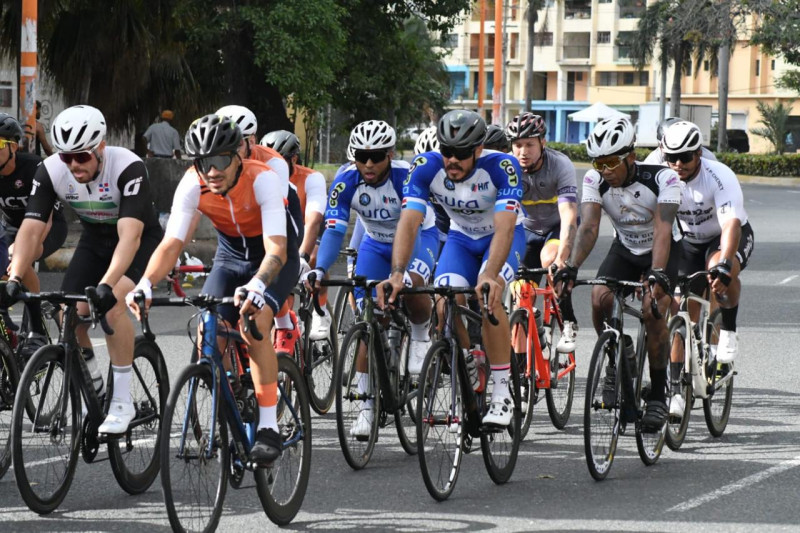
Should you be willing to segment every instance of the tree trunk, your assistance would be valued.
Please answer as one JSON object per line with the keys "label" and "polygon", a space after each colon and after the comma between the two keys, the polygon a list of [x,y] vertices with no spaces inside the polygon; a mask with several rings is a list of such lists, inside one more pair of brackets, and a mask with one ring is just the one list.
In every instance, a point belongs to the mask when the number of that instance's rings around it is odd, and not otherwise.
{"label": "tree trunk", "polygon": [[659,124],[664,123],[666,112],[666,96],[667,76],[669,63],[669,59],[666,53],[662,49],[661,54],[661,65],[660,88],[659,111]]}
{"label": "tree trunk", "polygon": [[718,119],[717,128],[718,134],[716,151],[721,152],[726,151],[728,147],[727,134],[727,114],[729,87],[730,44],[726,39],[719,48],[718,55],[719,70],[718,75]]}
{"label": "tree trunk", "polygon": [[671,93],[671,102],[670,115],[673,117],[680,117],[680,112],[681,88],[681,83],[683,75],[682,61],[683,57],[683,46],[682,44],[675,47],[673,58],[674,69]]}
{"label": "tree trunk", "polygon": [[534,88],[534,75],[533,66],[534,52],[535,30],[535,24],[537,20],[537,14],[538,0],[530,0],[528,4],[527,30],[528,46],[526,61],[526,79],[525,102],[525,111],[532,112],[532,104]]}

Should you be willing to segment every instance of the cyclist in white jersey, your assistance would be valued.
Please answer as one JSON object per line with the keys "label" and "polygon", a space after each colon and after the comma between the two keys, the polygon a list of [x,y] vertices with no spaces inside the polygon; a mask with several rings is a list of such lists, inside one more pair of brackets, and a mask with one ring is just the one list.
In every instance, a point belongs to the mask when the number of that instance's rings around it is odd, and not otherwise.
{"label": "cyclist in white jersey", "polygon": [[[635,130],[627,118],[601,120],[596,126],[587,141],[587,151],[592,158],[594,168],[585,174],[581,210],[581,223],[570,259],[554,278],[563,284],[560,292],[569,291],[571,281],[576,280],[578,268],[586,259],[596,243],[602,210],[609,216],[616,234],[609,252],[596,275],[637,282],[644,276],[652,286],[660,313],[665,314],[670,301],[671,288],[677,276],[680,248],[673,230],[675,217],[680,201],[679,177],[669,168],[636,163],[634,150]],[[668,335],[665,318],[656,318],[650,310],[650,291],[645,289],[642,308],[647,336],[647,347],[652,387],[642,422],[647,431],[659,431],[667,419],[667,365],[669,361]],[[604,286],[594,286],[592,292],[592,318],[597,335],[602,333],[606,319],[610,316],[613,302],[610,290]],[[603,394],[613,403],[616,369],[610,360],[606,370]]]}
{"label": "cyclist in white jersey", "polygon": [[[662,143],[665,130],[669,128],[673,124],[684,120],[676,117],[668,117],[663,122],[658,125],[657,132],[657,139],[659,142],[659,146],[648,155],[643,162],[645,164],[655,164],[666,165],[667,162],[664,156],[663,144]],[[718,161],[713,152],[706,148],[701,146],[701,157],[707,159],[714,161]]]}
{"label": "cyclist in white jersey", "polygon": [[[686,274],[708,269],[713,273],[708,280],[721,310],[722,322],[716,357],[718,362],[731,363],[739,352],[736,325],[741,288],[739,274],[747,265],[754,247],[754,234],[745,211],[741,187],[737,178],[730,168],[719,162],[709,160],[701,156],[702,134],[697,126],[682,120],[672,125],[666,131],[661,144],[669,166],[680,176],[682,189],[681,204],[677,217],[684,235],[681,273]],[[683,412],[683,398],[679,396],[680,387],[673,384],[673,399],[670,410],[677,415]],[[672,375],[677,377],[684,362],[675,359]],[[691,290],[702,295],[705,289],[705,283],[700,283]]]}

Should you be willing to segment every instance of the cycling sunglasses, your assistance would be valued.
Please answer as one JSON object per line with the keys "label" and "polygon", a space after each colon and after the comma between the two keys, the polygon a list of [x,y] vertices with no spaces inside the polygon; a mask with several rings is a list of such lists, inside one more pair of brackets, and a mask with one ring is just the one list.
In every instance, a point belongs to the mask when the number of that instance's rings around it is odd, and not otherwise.
{"label": "cycling sunglasses", "polygon": [[694,158],[695,154],[694,150],[690,152],[684,152],[675,154],[673,153],[664,153],[664,159],[669,163],[675,164],[679,161],[684,164],[691,162]]}
{"label": "cycling sunglasses", "polygon": [[0,139],[0,149],[4,149],[7,145],[13,144],[17,144],[15,141],[11,140],[4,139]]}
{"label": "cycling sunglasses", "polygon": [[370,160],[375,164],[381,163],[386,159],[388,155],[388,151],[384,150],[356,150],[354,153],[354,159],[360,163],[365,164]]}
{"label": "cycling sunglasses", "polygon": [[92,159],[93,151],[82,151],[84,152],[67,153],[59,152],[59,157],[65,164],[69,165],[74,161],[80,164],[84,164],[88,162]]}
{"label": "cycling sunglasses", "polygon": [[601,172],[605,169],[612,171],[621,165],[630,152],[626,153],[627,154],[606,156],[593,159],[592,164],[595,170]]}
{"label": "cycling sunglasses", "polygon": [[444,145],[440,145],[439,150],[441,154],[444,158],[454,158],[460,161],[468,159],[473,155],[475,151],[475,147],[469,148],[455,148],[448,146]]}
{"label": "cycling sunglasses", "polygon": [[198,158],[194,160],[195,169],[202,174],[208,174],[212,168],[214,168],[219,171],[223,171],[231,165],[234,155],[230,153],[226,154],[222,154]]}

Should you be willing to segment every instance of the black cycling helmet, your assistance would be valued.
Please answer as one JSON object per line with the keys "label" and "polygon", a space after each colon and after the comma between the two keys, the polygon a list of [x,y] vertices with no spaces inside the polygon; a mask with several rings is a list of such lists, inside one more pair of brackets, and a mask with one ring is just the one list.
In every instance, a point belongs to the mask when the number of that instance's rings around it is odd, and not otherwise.
{"label": "black cycling helmet", "polygon": [[506,152],[510,149],[510,143],[506,137],[504,129],[498,125],[493,124],[488,127],[484,143],[484,148]]}
{"label": "black cycling helmet", "polygon": [[16,142],[20,141],[24,134],[20,123],[13,117],[5,113],[0,113],[0,138],[8,139]]}
{"label": "black cycling helmet", "polygon": [[242,133],[237,124],[228,117],[214,114],[209,114],[193,122],[187,131],[185,138],[185,144],[187,153],[190,157],[197,158],[215,155],[228,152],[236,152],[241,144],[242,138]]}
{"label": "black cycling helmet", "polygon": [[290,158],[300,152],[300,142],[297,136],[293,133],[286,130],[278,130],[266,134],[261,140],[259,144],[273,149],[280,153],[285,158]]}
{"label": "black cycling helmet", "polygon": [[445,114],[440,120],[437,127],[437,137],[441,146],[446,146],[452,148],[459,148],[470,149],[482,145],[486,136],[487,128],[485,121],[478,113],[466,110],[454,110]]}
{"label": "black cycling helmet", "polygon": [[529,112],[525,112],[516,116],[510,120],[506,127],[505,133],[509,141],[537,137],[544,138],[546,133],[546,125],[544,119],[539,115]]}

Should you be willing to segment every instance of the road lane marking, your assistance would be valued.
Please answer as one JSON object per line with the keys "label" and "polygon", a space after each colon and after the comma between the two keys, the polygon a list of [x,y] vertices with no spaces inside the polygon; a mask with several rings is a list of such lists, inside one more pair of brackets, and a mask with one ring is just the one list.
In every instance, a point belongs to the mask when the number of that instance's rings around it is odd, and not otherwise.
{"label": "road lane marking", "polygon": [[800,455],[794,458],[785,461],[760,472],[755,473],[740,480],[722,487],[704,495],[686,501],[667,510],[667,513],[687,511],[709,502],[750,486],[760,482],[770,477],[800,465]]}
{"label": "road lane marking", "polygon": [[792,275],[779,282],[778,284],[785,284],[793,280],[799,276],[800,276],[800,275]]}

